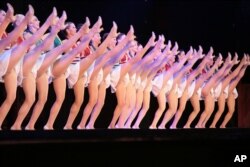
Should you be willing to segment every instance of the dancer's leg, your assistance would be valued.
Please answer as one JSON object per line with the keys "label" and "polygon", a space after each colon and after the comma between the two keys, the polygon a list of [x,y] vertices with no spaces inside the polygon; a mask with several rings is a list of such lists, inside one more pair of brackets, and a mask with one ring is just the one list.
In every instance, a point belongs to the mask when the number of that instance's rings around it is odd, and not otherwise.
{"label": "dancer's leg", "polygon": [[47,100],[48,92],[48,78],[47,74],[43,74],[42,76],[36,79],[36,86],[38,94],[38,99],[34,107],[33,112],[30,119],[28,124],[27,125],[25,129],[28,130],[35,130],[35,124],[37,121],[42,111]]}
{"label": "dancer's leg", "polygon": [[179,121],[185,109],[188,98],[188,89],[185,89],[181,97],[180,98],[179,103],[179,107],[175,115],[174,121],[173,122],[171,126],[170,127],[171,129],[175,129],[176,128]]}
{"label": "dancer's leg", "polygon": [[165,129],[166,124],[167,124],[174,115],[176,112],[178,104],[178,96],[176,92],[174,91],[176,90],[171,90],[168,96],[167,96],[169,107],[165,114],[163,119],[161,123],[158,128],[163,129]]}
{"label": "dancer's leg", "polygon": [[53,105],[50,111],[49,119],[44,127],[45,130],[52,130],[53,128],[54,123],[57,116],[59,112],[63,102],[65,98],[66,85],[66,81],[65,76],[64,74],[59,77],[55,78],[53,81],[53,85],[56,96],[56,100]]}
{"label": "dancer's leg", "polygon": [[210,128],[216,128],[216,125],[222,114],[225,109],[225,105],[226,101],[225,98],[225,94],[222,92],[218,99],[218,108],[217,113],[216,113],[212,123],[210,126]]}
{"label": "dancer's leg", "polygon": [[149,128],[151,129],[155,129],[157,128],[157,124],[164,111],[166,107],[166,95],[164,91],[160,91],[159,95],[157,97],[159,107],[158,108],[156,112],[152,123]]}
{"label": "dancer's leg", "polygon": [[64,129],[72,129],[72,126],[75,119],[79,112],[79,111],[84,99],[84,90],[85,92],[84,84],[86,79],[87,78],[83,77],[79,79],[73,87],[75,98],[74,102],[71,107],[68,119],[67,118],[66,126],[65,124]]}
{"label": "dancer's leg", "polygon": [[17,76],[15,70],[11,70],[9,73],[4,76],[4,80],[6,93],[6,98],[2,104],[0,108],[0,129],[2,125],[2,124],[10,109],[16,98],[17,84]]}
{"label": "dancer's leg", "polygon": [[106,94],[106,84],[107,83],[103,82],[99,85],[98,95],[98,99],[96,104],[91,115],[88,125],[85,127],[88,129],[94,129],[94,125],[96,120],[100,113],[104,105]]}
{"label": "dancer's leg", "polygon": [[96,78],[92,80],[91,81],[88,86],[89,95],[89,99],[88,103],[85,108],[83,112],[83,115],[81,120],[78,126],[77,125],[77,129],[85,129],[86,124],[93,109],[97,102],[98,98],[98,85],[97,81],[98,82]]}
{"label": "dancer's leg", "polygon": [[193,110],[189,117],[187,122],[184,127],[185,128],[190,128],[191,124],[196,117],[200,111],[200,100],[198,94],[195,93],[190,99],[191,103],[193,107]]}

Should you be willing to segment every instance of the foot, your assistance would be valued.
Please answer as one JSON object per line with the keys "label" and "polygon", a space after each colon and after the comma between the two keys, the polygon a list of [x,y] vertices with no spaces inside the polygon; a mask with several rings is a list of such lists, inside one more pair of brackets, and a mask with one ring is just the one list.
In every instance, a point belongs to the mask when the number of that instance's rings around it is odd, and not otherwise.
{"label": "foot", "polygon": [[216,126],[214,125],[210,125],[209,129],[210,128],[216,128]]}
{"label": "foot", "polygon": [[158,126],[158,129],[166,129],[166,127],[162,125]]}
{"label": "foot", "polygon": [[97,21],[93,26],[91,30],[93,33],[97,33],[101,31],[102,22],[102,18],[99,16]]}
{"label": "foot", "polygon": [[49,24],[50,25],[55,25],[58,20],[57,13],[57,11],[55,7],[54,7],[52,12],[48,18],[47,19],[45,23]]}
{"label": "foot", "polygon": [[35,130],[34,126],[27,125],[25,128],[25,130]]}
{"label": "foot", "polygon": [[87,125],[86,128],[87,129],[91,130],[95,129],[94,126],[90,125]]}
{"label": "foot", "polygon": [[42,128],[45,130],[54,130],[52,126],[46,125]]}
{"label": "foot", "polygon": [[135,125],[131,128],[134,129],[139,129],[139,126]]}
{"label": "foot", "polygon": [[29,23],[33,17],[34,15],[34,8],[30,5],[29,4],[29,9],[25,16],[25,22],[27,19],[27,23]]}
{"label": "foot", "polygon": [[14,11],[13,7],[8,3],[7,2],[8,9],[5,17],[7,18],[9,22],[13,22],[15,20]]}
{"label": "foot", "polygon": [[71,126],[67,126],[65,125],[63,129],[66,130],[72,130],[72,127]]}
{"label": "foot", "polygon": [[115,125],[115,129],[119,129],[120,127],[117,125]]}
{"label": "foot", "polygon": [[14,125],[9,129],[14,130],[21,130],[21,126]]}
{"label": "foot", "polygon": [[113,24],[113,25],[111,29],[109,34],[112,38],[116,38],[118,34],[117,31],[117,25],[114,21]]}
{"label": "foot", "polygon": [[177,129],[177,127],[173,125],[173,127],[171,124],[170,129]]}
{"label": "foot", "polygon": [[235,65],[239,63],[240,61],[238,59],[238,54],[236,53],[232,61],[233,63],[233,65]]}
{"label": "foot", "polygon": [[82,130],[86,128],[85,127],[80,125],[78,125],[77,128],[78,130]]}
{"label": "foot", "polygon": [[108,129],[115,129],[115,125],[111,124],[108,126]]}
{"label": "foot", "polygon": [[202,128],[202,126],[200,125],[196,125],[195,128]]}
{"label": "foot", "polygon": [[182,128],[186,129],[190,129],[190,126],[188,125],[186,125]]}
{"label": "foot", "polygon": [[227,128],[223,125],[221,125],[220,128]]}
{"label": "foot", "polygon": [[158,128],[154,125],[152,125],[148,128],[151,129],[156,129]]}
{"label": "foot", "polygon": [[67,18],[66,12],[64,11],[62,15],[56,23],[56,24],[53,25],[51,29],[51,32],[57,33],[61,30],[63,30],[66,26],[65,27],[65,22]]}
{"label": "foot", "polygon": [[206,123],[204,123],[200,126],[203,128],[206,128]]}
{"label": "foot", "polygon": [[248,53],[246,56],[246,61],[248,62],[248,66],[250,62],[250,57]]}
{"label": "foot", "polygon": [[131,126],[129,125],[125,125],[124,128],[129,129],[131,129]]}

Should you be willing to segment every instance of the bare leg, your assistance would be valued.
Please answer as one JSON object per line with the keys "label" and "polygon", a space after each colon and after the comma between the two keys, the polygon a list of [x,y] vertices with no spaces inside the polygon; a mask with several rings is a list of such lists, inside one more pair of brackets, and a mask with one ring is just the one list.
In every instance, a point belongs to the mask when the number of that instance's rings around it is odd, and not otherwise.
{"label": "bare leg", "polygon": [[239,82],[242,77],[244,76],[245,72],[246,69],[249,62],[250,61],[246,62],[245,63],[245,64],[240,71],[239,75],[234,79],[232,80],[230,84],[229,88],[228,92],[229,91],[228,99],[227,100],[228,112],[225,117],[220,127],[221,128],[225,128],[227,124],[233,115],[233,114],[235,110],[235,99],[234,95],[233,90]]}
{"label": "bare leg", "polygon": [[130,99],[129,110],[128,108],[129,113],[127,115],[125,126],[125,128],[131,128],[131,123],[128,122],[129,118],[132,114],[136,106],[136,96],[137,92],[136,94],[136,89],[134,85],[135,84],[131,84],[131,88],[127,91],[131,92],[130,95],[126,96]]}
{"label": "bare leg", "polygon": [[138,129],[140,124],[142,120],[145,116],[149,108],[150,102],[150,91],[144,90],[142,100],[143,98],[143,106],[141,110],[140,109],[138,117],[133,127],[133,129]]}
{"label": "bare leg", "polygon": [[59,112],[63,102],[65,98],[66,85],[66,81],[65,76],[64,74],[59,77],[53,80],[53,81],[54,90],[56,95],[56,100],[53,105],[50,111],[50,113],[48,121],[44,127],[45,130],[52,130],[53,128],[54,123],[57,116]]}
{"label": "bare leg", "polygon": [[176,128],[179,121],[182,115],[184,110],[185,110],[185,108],[188,98],[188,89],[185,89],[185,90],[180,98],[179,107],[175,115],[174,121],[173,122],[171,126],[170,127],[171,129],[175,129]]}
{"label": "bare leg", "polygon": [[96,120],[100,113],[104,105],[106,94],[106,83],[103,82],[99,85],[98,98],[97,102],[92,112],[88,125],[87,124],[86,129],[94,129],[94,125]]}
{"label": "bare leg", "polygon": [[220,127],[221,128],[226,128],[226,126],[229,121],[232,117],[235,110],[235,98],[233,94],[234,93],[230,93],[227,100],[228,112],[225,117]]}
{"label": "bare leg", "polygon": [[4,80],[6,93],[7,96],[5,100],[2,104],[0,108],[0,129],[1,127],[3,122],[10,109],[16,98],[17,82],[17,76],[15,70],[12,70],[4,76]]}
{"label": "bare leg", "polygon": [[205,128],[206,126],[207,121],[208,121],[212,114],[214,110],[215,102],[214,98],[212,97],[211,101],[210,110],[208,112],[206,117],[205,118],[205,119],[202,124],[202,128]]}
{"label": "bare leg", "polygon": [[25,100],[20,109],[18,113],[18,114],[17,118],[15,122],[11,128],[11,130],[21,130],[21,125],[24,119],[28,113],[35,100],[36,85],[35,80],[35,79],[32,73],[29,74],[31,75],[26,76],[26,77],[23,81],[22,86],[23,84],[23,89],[25,93]]}
{"label": "bare leg", "polygon": [[201,116],[197,125],[196,124],[196,128],[204,128],[203,125],[203,123],[208,115],[212,112],[213,112],[214,108],[214,100],[213,96],[209,93],[205,98],[204,100],[205,104],[205,109]]}
{"label": "bare leg", "polygon": [[200,103],[198,94],[195,93],[190,99],[191,103],[193,107],[193,110],[189,117],[187,122],[184,127],[185,128],[190,128],[190,126],[193,121],[196,117],[200,111]]}
{"label": "bare leg", "polygon": [[79,79],[76,83],[73,88],[74,90],[75,100],[71,107],[68,119],[66,125],[65,124],[64,129],[72,129],[72,125],[76,117],[79,112],[79,111],[84,99],[84,89],[85,91],[84,84],[86,79],[87,78],[83,77]]}
{"label": "bare leg", "polygon": [[33,111],[32,115],[29,122],[26,127],[25,129],[28,130],[35,130],[35,124],[39,117],[42,111],[47,100],[48,92],[48,79],[47,74],[43,74],[41,77],[37,78],[36,83],[37,90],[38,94],[38,100],[35,105]]}
{"label": "bare leg", "polygon": [[[121,114],[119,119],[118,124],[121,129],[121,127],[124,128],[125,126],[125,124],[135,105],[136,95],[135,91],[133,90],[133,86],[131,82],[132,81],[130,81],[126,89],[126,104],[125,108]],[[131,127],[126,127],[129,128]]]}
{"label": "bare leg", "polygon": [[[47,50],[50,46],[54,40],[55,35],[56,35],[59,30],[60,29],[55,30],[54,28],[53,30],[44,41],[42,44],[37,46],[26,55],[25,56],[23,62],[23,68],[22,72],[24,77],[25,77],[23,81],[23,88],[25,96],[25,100],[19,111],[18,116],[14,124],[11,129],[14,130],[19,130],[21,129],[21,125],[24,119],[27,115],[31,107],[35,101],[36,86],[35,79],[36,81],[34,74],[32,73],[32,69],[40,55],[42,51]],[[46,22],[45,22],[42,28],[46,28],[45,29],[49,27],[50,23]]]}
{"label": "bare leg", "polygon": [[86,124],[89,117],[97,101],[98,97],[98,85],[96,77],[95,79],[91,80],[91,81],[88,87],[89,95],[89,101],[83,112],[83,116],[80,123],[77,127],[77,129],[85,129]]}
{"label": "bare leg", "polygon": [[156,112],[152,123],[149,128],[151,129],[155,129],[157,128],[157,124],[164,111],[166,107],[166,95],[164,91],[160,91],[159,95],[157,97],[159,107],[158,108]]}
{"label": "bare leg", "polygon": [[168,96],[167,95],[169,106],[168,110],[166,112],[162,122],[158,128],[161,129],[165,129],[166,124],[167,124],[174,115],[176,112],[178,104],[178,96],[176,92],[175,93],[175,89],[172,89]]}
{"label": "bare leg", "polygon": [[210,128],[216,128],[216,125],[222,114],[225,108],[225,96],[223,92],[222,92],[218,99],[218,109],[217,113],[216,113],[212,123],[210,126]]}
{"label": "bare leg", "polygon": [[119,83],[121,84],[118,84],[116,92],[117,101],[117,105],[115,109],[113,117],[109,126],[109,128],[115,128],[115,125],[121,113],[123,108],[125,105],[125,93],[124,89],[126,89],[126,88],[123,82]]}
{"label": "bare leg", "polygon": [[[125,126],[127,127],[131,127],[131,125],[133,121],[137,115],[140,110],[142,106],[143,98],[143,89],[138,89],[136,92],[136,100],[135,109],[134,107],[133,111],[130,116],[128,120],[129,121],[127,121]],[[134,126],[133,126],[133,128],[140,128],[137,126],[138,127]]]}

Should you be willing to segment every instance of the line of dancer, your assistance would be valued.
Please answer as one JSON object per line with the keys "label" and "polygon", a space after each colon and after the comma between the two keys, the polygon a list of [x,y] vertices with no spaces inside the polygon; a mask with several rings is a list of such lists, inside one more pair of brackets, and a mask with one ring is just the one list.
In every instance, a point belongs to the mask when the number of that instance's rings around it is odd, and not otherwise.
{"label": "line of dancer", "polygon": [[[128,128],[139,129],[142,121],[150,108],[150,98],[156,97],[158,106],[149,129],[165,129],[167,124],[173,119],[170,129],[176,128],[186,108],[186,104],[189,99],[193,108],[183,128],[195,128],[216,127],[225,128],[232,117],[235,110],[235,102],[238,95],[236,87],[243,76],[250,62],[249,54],[244,54],[240,61],[237,52],[233,57],[230,53],[223,59],[222,55],[215,56],[213,47],[205,54],[201,46],[196,49],[192,47],[186,52],[179,49],[178,43],[169,41],[165,44],[165,38],[162,34],[157,38],[153,31],[144,46],[137,41],[133,26],[125,33],[118,32],[118,25],[113,21],[112,28],[101,37],[102,27],[103,22],[100,16],[92,26],[88,17],[78,26],[72,22],[67,22],[67,15],[65,11],[59,16],[55,7],[42,25],[35,15],[33,7],[29,5],[26,15],[15,14],[12,6],[7,3],[7,11],[0,9],[0,80],[5,86],[6,96],[0,107],[0,129],[16,98],[18,86],[22,87],[25,98],[18,112],[14,123],[9,129],[14,130],[34,130],[38,119],[47,101],[50,82],[53,86],[56,98],[49,112],[49,117],[44,126],[43,130],[52,130],[63,103],[67,99],[65,95],[67,87],[73,90],[75,98],[63,129],[68,130],[73,129],[73,124],[80,110],[84,100],[85,88],[88,90],[89,98],[77,129],[94,129],[96,120],[102,111],[105,101],[107,88],[111,87],[112,93],[116,95],[117,103],[110,123],[107,128],[111,129],[118,128]],[[225,110],[226,103],[228,107],[227,112],[221,125],[216,125]],[[31,116],[27,124],[23,127],[23,122],[30,111]],[[200,112],[201,114],[198,123],[192,127],[191,125]],[[211,125],[206,125],[213,112],[216,112]],[[205,105],[202,113],[200,104],[203,99]],[[14,27],[7,33],[7,28],[10,24]],[[216,100],[219,108],[215,111]]]}

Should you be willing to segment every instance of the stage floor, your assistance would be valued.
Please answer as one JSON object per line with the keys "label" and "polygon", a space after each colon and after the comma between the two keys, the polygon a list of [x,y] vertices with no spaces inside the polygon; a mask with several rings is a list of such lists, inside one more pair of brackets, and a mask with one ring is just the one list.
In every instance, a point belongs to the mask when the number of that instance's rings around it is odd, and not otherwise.
{"label": "stage floor", "polygon": [[[17,164],[21,164],[35,166],[55,166],[69,164],[68,166],[143,166],[194,166],[226,166],[249,165],[250,158],[250,129],[230,128],[225,129],[194,129],[156,130],[142,129],[138,130],[128,129],[116,129],[110,130],[106,129],[86,130],[48,131],[0,131],[0,166],[12,166]],[[249,159],[241,163],[234,162],[236,155],[247,155]]]}
{"label": "stage floor", "polygon": [[26,144],[67,143],[87,143],[110,142],[197,142],[201,141],[206,142],[221,142],[228,141],[226,142],[250,141],[250,129],[246,128],[228,128],[224,129],[163,129],[159,130],[159,129],[154,130],[148,129],[106,129],[84,130],[51,130],[21,131],[14,131],[6,130],[0,131],[0,145],[13,145]]}

